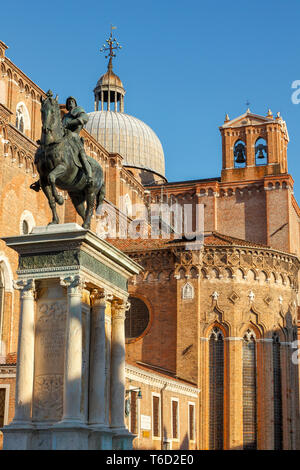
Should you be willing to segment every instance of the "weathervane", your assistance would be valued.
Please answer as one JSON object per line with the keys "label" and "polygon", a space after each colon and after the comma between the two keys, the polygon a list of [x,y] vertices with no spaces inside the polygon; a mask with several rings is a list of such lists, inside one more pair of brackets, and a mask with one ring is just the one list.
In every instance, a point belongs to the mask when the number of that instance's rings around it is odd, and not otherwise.
{"label": "weathervane", "polygon": [[116,38],[113,38],[113,29],[116,29],[116,27],[112,25],[111,26],[111,31],[109,39],[105,40],[107,44],[103,44],[103,45],[100,50],[100,52],[105,52],[109,51],[107,55],[104,57],[106,58],[110,57],[109,64],[110,65],[111,65],[113,56],[114,57],[116,57],[115,51],[122,48],[122,47],[116,40]]}

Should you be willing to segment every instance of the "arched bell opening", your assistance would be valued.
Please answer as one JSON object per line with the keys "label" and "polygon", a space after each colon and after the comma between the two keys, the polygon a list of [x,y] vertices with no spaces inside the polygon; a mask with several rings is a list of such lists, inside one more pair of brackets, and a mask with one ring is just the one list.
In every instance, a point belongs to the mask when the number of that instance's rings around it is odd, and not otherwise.
{"label": "arched bell opening", "polygon": [[242,168],[246,167],[246,147],[245,142],[241,141],[243,140],[239,140],[235,143],[233,151],[234,157],[234,167],[237,168]]}
{"label": "arched bell opening", "polygon": [[258,138],[255,145],[255,164],[258,166],[263,165],[267,165],[268,163],[267,141],[263,138]]}

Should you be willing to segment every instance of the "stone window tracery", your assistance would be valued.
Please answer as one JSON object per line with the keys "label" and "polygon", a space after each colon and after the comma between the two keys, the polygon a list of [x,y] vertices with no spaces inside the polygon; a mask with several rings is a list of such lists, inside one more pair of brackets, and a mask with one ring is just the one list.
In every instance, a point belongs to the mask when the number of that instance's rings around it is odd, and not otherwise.
{"label": "stone window tracery", "polygon": [[224,421],[223,417],[224,413],[224,340],[222,331],[218,327],[214,327],[210,336],[209,343],[209,450],[223,450],[223,435]]}
{"label": "stone window tracery", "polygon": [[129,297],[130,307],[126,314],[125,325],[125,335],[126,339],[132,339],[137,338],[142,335],[148,326],[150,320],[150,316],[149,311],[147,306],[141,299],[134,297]]}
{"label": "stone window tracery", "polygon": [[257,448],[257,404],[256,381],[256,340],[254,332],[248,329],[243,338],[243,448],[249,450],[253,450]]}
{"label": "stone window tracery", "polygon": [[273,337],[273,345],[273,382],[274,404],[274,450],[282,450],[283,438],[283,431],[282,408],[282,393],[281,370],[281,366],[280,361],[281,357],[280,342],[278,334],[274,332]]}

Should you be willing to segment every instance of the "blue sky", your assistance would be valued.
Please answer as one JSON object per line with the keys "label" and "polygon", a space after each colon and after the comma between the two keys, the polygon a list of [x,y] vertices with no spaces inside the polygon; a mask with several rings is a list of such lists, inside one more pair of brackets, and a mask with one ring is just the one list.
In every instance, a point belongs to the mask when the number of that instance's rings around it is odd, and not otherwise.
{"label": "blue sky", "polygon": [[167,179],[171,181],[219,176],[221,169],[221,141],[219,129],[227,112],[231,119],[245,112],[248,99],[251,111],[265,116],[269,107],[275,114],[278,110],[286,121],[290,137],[288,152],[288,167],[295,181],[295,194],[300,204],[300,106],[292,103],[292,82],[300,79],[300,0],[255,0],[247,1],[157,0],[99,1],[55,0],[48,4],[31,0],[6,3],[2,10],[0,37],[9,47],[7,55],[45,91],[50,88],[59,95],[61,103],[69,94],[74,95],[87,111],[93,111],[93,89],[98,79],[106,70],[107,59],[98,51],[109,35],[111,23],[117,26],[116,37],[123,47],[114,62],[114,70],[121,78],[126,89],[125,112],[135,116],[150,125],[160,138],[165,152]]}

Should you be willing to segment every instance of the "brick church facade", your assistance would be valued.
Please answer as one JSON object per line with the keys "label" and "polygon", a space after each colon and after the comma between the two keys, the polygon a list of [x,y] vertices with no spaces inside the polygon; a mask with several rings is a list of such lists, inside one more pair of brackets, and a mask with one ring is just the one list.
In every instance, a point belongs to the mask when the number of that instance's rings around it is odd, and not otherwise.
{"label": "brick church facade", "polygon": [[[126,425],[135,435],[134,448],[144,449],[299,449],[299,374],[292,343],[297,339],[299,258],[300,254],[299,220],[300,210],[293,194],[294,181],[287,168],[287,148],[289,139],[286,125],[280,114],[260,116],[249,111],[231,121],[227,115],[220,129],[222,141],[222,171],[220,177],[168,183],[164,173],[164,154],[158,138],[146,124],[124,113],[125,90],[110,61],[107,71],[96,84],[94,110],[81,134],[84,139],[86,153],[97,160],[104,170],[106,187],[105,210],[116,217],[118,233],[138,218],[134,211],[136,204],[148,211],[151,204],[176,205],[184,210],[189,206],[193,220],[204,216],[203,244],[195,237],[188,241],[173,233],[165,238],[160,218],[160,237],[113,237],[104,215],[94,214],[91,228],[144,267],[140,275],[131,279],[128,287],[131,305],[125,322],[126,342]],[[40,99],[46,94],[7,57],[7,46],[0,40],[0,237],[30,233],[33,227],[47,225],[52,216],[44,193],[31,191],[28,187],[38,179],[34,158],[41,132]],[[19,311],[19,293],[14,288],[18,266],[17,255],[0,240],[0,426],[8,424],[14,416],[14,403]],[[57,208],[61,222],[82,222],[64,193],[65,204]],[[86,292],[86,302],[93,303]]]}

